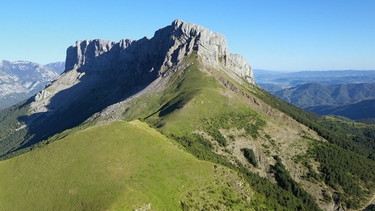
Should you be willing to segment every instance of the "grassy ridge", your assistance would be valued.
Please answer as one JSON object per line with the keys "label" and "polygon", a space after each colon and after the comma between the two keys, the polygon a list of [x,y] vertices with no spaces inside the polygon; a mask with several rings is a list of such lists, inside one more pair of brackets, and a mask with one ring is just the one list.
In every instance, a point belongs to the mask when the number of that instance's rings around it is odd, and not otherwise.
{"label": "grassy ridge", "polygon": [[[147,121],[169,133],[174,134],[182,134],[195,128],[196,124],[200,123],[203,114],[209,116],[213,113],[218,113],[222,111],[225,104],[225,98],[217,93],[219,86],[218,82],[213,78],[199,70],[197,62],[196,62],[188,68],[177,73],[171,78],[169,86],[162,94],[159,100],[160,108],[157,112],[147,117]],[[179,112],[183,107],[183,112]]]}
{"label": "grassy ridge", "polygon": [[[237,115],[241,122],[242,126],[249,122],[240,118],[243,116],[256,116],[257,114],[251,111],[241,97],[227,91],[215,78],[201,70],[201,65],[198,60],[194,59],[194,56],[190,56],[187,63],[193,63],[189,67],[176,73],[171,79],[169,85],[164,91],[158,99],[160,107],[157,111],[145,117],[146,121],[159,128],[166,133],[180,136],[197,129],[197,126],[204,127],[207,125],[207,121],[217,117],[218,115],[227,116]],[[255,121],[261,118],[257,117]],[[237,121],[235,118],[233,121]]]}
{"label": "grassy ridge", "polygon": [[[51,143],[47,146],[8,160],[0,162],[0,208],[6,210],[125,210],[148,207],[159,210],[175,210],[181,208],[181,206],[200,209],[204,208],[219,209],[230,208],[249,209],[250,201],[244,200],[244,195],[252,196],[253,202],[257,198],[248,186],[238,187],[234,185],[241,180],[236,174],[225,167],[221,167],[205,161],[200,161],[180,149],[164,136],[140,121],[126,122],[120,121],[90,128],[66,137],[60,141]],[[204,200],[199,193],[204,193]],[[223,196],[224,191],[227,197]]]}

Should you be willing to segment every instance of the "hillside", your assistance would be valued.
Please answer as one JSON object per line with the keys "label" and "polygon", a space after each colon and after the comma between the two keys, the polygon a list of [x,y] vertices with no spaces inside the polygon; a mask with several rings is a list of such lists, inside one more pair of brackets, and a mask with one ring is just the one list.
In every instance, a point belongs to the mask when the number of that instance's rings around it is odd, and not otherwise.
{"label": "hillside", "polygon": [[375,94],[374,79],[375,71],[371,70],[365,71],[360,70],[324,71],[281,72],[262,70],[255,70],[254,74],[256,78],[256,82],[259,86],[278,97],[292,104],[314,112],[320,115],[337,115],[354,120],[369,123],[373,122],[372,117],[374,112],[371,111],[371,100],[375,98]]}
{"label": "hillside", "polygon": [[200,161],[182,150],[175,143],[144,123],[137,121],[128,122],[119,121],[87,129],[68,136],[43,148],[0,163],[0,208],[7,210],[36,210],[132,210],[136,209],[175,210],[182,207],[188,207],[194,209],[250,209],[250,206],[260,205],[265,198],[252,190],[237,173],[225,167],[208,162]]}
{"label": "hillside", "polygon": [[303,108],[325,105],[343,105],[355,103],[364,100],[371,99],[375,99],[375,83],[367,83],[347,84],[343,84],[327,86],[321,84],[315,83],[313,84],[305,84],[296,86],[291,88],[285,89],[275,92],[275,96],[276,96],[286,101]]}
{"label": "hillside", "polygon": [[311,84],[304,84],[289,88],[280,90],[275,92],[274,95],[290,103],[321,115],[339,115],[354,120],[362,120],[374,118],[374,115],[372,103],[375,98],[375,83],[340,84],[327,86],[316,83]]}
{"label": "hillside", "polygon": [[[329,122],[316,117],[311,118],[309,114],[302,111],[298,115],[284,111],[290,116],[314,129],[322,136],[332,142],[337,141],[342,141],[342,143],[333,143],[345,148],[341,149],[326,142],[320,142],[321,138],[304,126],[274,108],[278,108],[266,99],[267,95],[257,88],[249,85],[250,92],[237,87],[236,82],[227,80],[221,75],[206,68],[206,74],[199,72],[205,68],[193,65],[186,70],[183,76],[175,75],[176,79],[172,79],[171,89],[163,92],[160,108],[151,114],[146,116],[145,120],[180,142],[192,153],[201,158],[219,163],[225,162],[215,156],[220,155],[231,162],[237,163],[237,168],[243,165],[255,172],[270,179],[277,176],[268,174],[277,162],[276,158],[280,158],[294,179],[300,183],[315,199],[325,209],[332,209],[326,203],[333,199],[346,203],[346,207],[352,207],[360,206],[359,199],[367,194],[361,190],[360,184],[364,182],[369,189],[373,191],[374,185],[371,181],[373,170],[369,170],[368,166],[375,166],[375,162],[361,156],[367,153],[369,157],[374,155],[374,127],[353,128],[353,132],[343,128],[339,133],[343,135],[349,133],[361,138],[368,134],[366,141],[359,146],[350,139],[346,140],[332,134],[328,134],[322,129],[309,124],[308,120],[300,120],[301,116],[314,121],[324,121],[316,124],[324,125],[329,124],[334,127],[335,122]],[[319,162],[321,166],[333,165],[337,168],[352,169],[350,173],[364,179],[353,183],[347,183],[348,177],[341,181],[332,178],[324,180],[327,176],[323,169],[317,168],[315,162]],[[322,160],[320,153],[334,154],[328,151],[332,147],[341,153],[332,165],[331,160]],[[250,164],[244,157],[243,149],[251,149],[255,157],[255,164]],[[300,199],[305,197],[306,203],[310,203],[309,196],[287,187],[290,192],[295,192]],[[141,99],[136,105],[130,107],[129,112],[134,113],[131,108],[137,108],[144,103]],[[279,109],[291,109],[293,113],[296,108],[281,104]],[[351,155],[352,147],[357,148],[359,154]],[[357,163],[343,163],[348,159],[356,159]],[[351,191],[357,191],[357,196],[352,196]],[[366,153],[362,147],[371,147]],[[362,170],[355,169],[354,166],[361,166]],[[344,192],[335,192],[344,187]],[[263,100],[270,104],[273,108],[263,102]],[[316,189],[316,185],[325,187]],[[337,193],[343,194],[339,199]],[[347,174],[339,171],[339,175]],[[285,180],[279,186],[285,185]],[[214,154],[207,153],[212,150]],[[277,103],[275,99],[271,102]],[[351,145],[349,148],[344,145]],[[348,155],[355,157],[348,158]]]}
{"label": "hillside", "polygon": [[320,115],[333,115],[345,117],[354,120],[371,123],[375,123],[375,99],[371,99],[373,100],[364,100],[357,103],[348,104],[339,106],[330,105],[326,106],[322,105],[321,106],[307,107],[306,109],[316,113]]}
{"label": "hillside", "polygon": [[[10,173],[3,176],[4,184],[13,184],[0,202],[9,206],[6,201],[14,201],[16,196],[25,195],[25,200],[19,209],[26,206],[50,208],[58,197],[61,209],[83,209],[85,205],[109,209],[123,208],[122,197],[136,199],[135,207],[144,206],[159,209],[192,208],[217,209],[292,210],[334,210],[357,209],[368,206],[368,201],[375,194],[375,127],[367,125],[347,122],[332,118],[322,118],[291,105],[267,93],[255,84],[252,69],[242,56],[229,53],[224,36],[194,24],[176,20],[170,25],[156,31],[153,37],[134,41],[125,39],[118,42],[99,40],[79,41],[67,49],[66,71],[55,81],[34,97],[27,101],[0,112],[0,152],[4,161],[0,161],[0,170]],[[71,190],[72,194],[78,193],[74,198],[60,192],[58,187],[50,188],[48,182],[38,195],[29,195],[19,188],[14,188],[24,180],[31,184],[43,170],[43,166],[53,166],[56,174],[45,174],[44,180],[55,185],[72,184],[78,178],[88,178],[76,184],[90,193]],[[11,176],[12,172],[22,172],[25,167],[19,164],[37,165],[42,164],[26,177],[31,180]],[[130,159],[140,160],[141,167],[136,165],[135,172],[142,172],[130,178],[140,182],[133,185],[134,180],[127,180],[127,170],[135,161]],[[192,200],[188,201],[178,184],[186,180],[193,190],[188,195]],[[218,176],[215,165],[223,170],[228,177],[219,177],[219,184],[211,180]],[[163,148],[152,148],[154,141],[165,147],[171,146],[173,153]],[[49,197],[39,200],[47,188]],[[249,191],[253,194],[249,202],[245,196]],[[102,190],[114,195],[101,195]],[[204,178],[194,179],[203,172]],[[192,177],[180,173],[192,172]],[[115,178],[102,177],[110,175],[119,176]]]}

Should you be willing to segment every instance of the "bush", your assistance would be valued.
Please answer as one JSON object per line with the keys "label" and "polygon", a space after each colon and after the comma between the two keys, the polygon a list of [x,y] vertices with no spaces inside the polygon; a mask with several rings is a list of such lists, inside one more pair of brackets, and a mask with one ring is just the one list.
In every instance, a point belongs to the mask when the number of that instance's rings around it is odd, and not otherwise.
{"label": "bush", "polygon": [[250,163],[255,167],[258,167],[258,164],[253,150],[248,148],[242,148],[241,151],[243,152],[244,156],[248,161]]}

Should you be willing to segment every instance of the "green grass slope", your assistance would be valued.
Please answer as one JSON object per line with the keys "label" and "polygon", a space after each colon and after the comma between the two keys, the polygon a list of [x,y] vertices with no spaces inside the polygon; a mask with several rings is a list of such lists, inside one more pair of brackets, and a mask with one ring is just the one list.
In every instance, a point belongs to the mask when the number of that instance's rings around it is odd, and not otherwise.
{"label": "green grass slope", "polygon": [[[159,106],[153,106],[158,109],[152,111],[148,116],[142,116],[146,121],[160,129],[167,134],[171,134],[178,136],[189,134],[193,131],[208,126],[208,122],[215,120],[220,116],[230,117],[234,118],[238,117],[238,120],[233,119],[232,126],[241,123],[247,124],[256,123],[261,124],[262,117],[251,109],[246,99],[222,86],[220,82],[206,71],[202,71],[203,66],[194,56],[190,56],[186,63],[192,63],[189,67],[177,73],[171,77],[167,87],[157,100]],[[245,125],[239,125],[241,128]],[[241,122],[240,119],[245,120]]]}
{"label": "green grass slope", "polygon": [[244,181],[234,172],[225,167],[205,161],[201,161],[181,149],[169,139],[140,121],[125,122],[118,121],[104,125],[92,127],[68,136],[57,142],[14,158],[0,162],[0,210],[130,210],[135,209],[174,210],[182,208],[209,209],[249,209],[254,206],[260,208],[262,197],[258,194],[254,193]]}

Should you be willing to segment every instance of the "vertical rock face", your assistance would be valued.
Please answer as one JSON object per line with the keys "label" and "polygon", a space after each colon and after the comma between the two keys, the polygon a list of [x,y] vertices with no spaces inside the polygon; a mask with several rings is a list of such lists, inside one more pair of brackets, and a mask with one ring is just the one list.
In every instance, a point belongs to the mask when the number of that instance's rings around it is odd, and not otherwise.
{"label": "vertical rock face", "polygon": [[114,42],[103,40],[95,39],[97,40],[91,40],[77,41],[75,46],[71,47],[69,47],[67,51],[66,64],[66,70],[74,69],[78,69],[83,66],[87,64],[90,64],[91,60],[93,60],[97,57],[111,50],[112,48],[116,43]]}
{"label": "vertical rock face", "polygon": [[238,55],[230,54],[228,48],[226,40],[224,36],[220,34],[211,31],[201,26],[196,25],[184,22],[180,20],[175,20],[172,24],[175,39],[181,42],[182,48],[175,45],[180,50],[178,55],[182,57],[191,53],[192,50],[196,50],[198,55],[202,60],[203,63],[214,67],[219,69],[223,68],[225,69],[229,69],[229,74],[231,75],[231,71],[251,83],[254,83],[252,71],[249,64],[242,56]]}
{"label": "vertical rock face", "polygon": [[107,69],[134,69],[139,72],[147,73],[157,71],[157,75],[182,61],[184,57],[189,56],[194,50],[205,65],[208,65],[225,71],[230,75],[238,79],[242,78],[251,83],[254,83],[252,70],[247,62],[242,56],[229,53],[226,41],[223,35],[213,32],[201,26],[184,22],[180,20],[175,20],[172,24],[155,32],[154,37],[150,38],[145,38],[135,41],[126,39],[116,42],[101,40],[93,40],[77,41],[75,45],[68,48],[66,62],[66,71],[73,69],[78,69],[81,71],[103,71]]}
{"label": "vertical rock face", "polygon": [[229,53],[228,47],[224,36],[197,25],[176,20],[172,24],[156,31],[152,38],[145,37],[136,41],[125,39],[116,42],[97,39],[77,41],[75,45],[68,48],[65,66],[65,72],[53,83],[42,92],[35,96],[34,100],[31,104],[30,115],[40,113],[60,113],[67,112],[72,109],[77,113],[81,113],[82,120],[110,105],[118,102],[141,90],[161,76],[168,70],[181,63],[190,55],[195,52],[202,64],[209,68],[213,68],[226,73],[240,84],[246,82],[253,83],[253,73],[247,61],[241,56]]}

